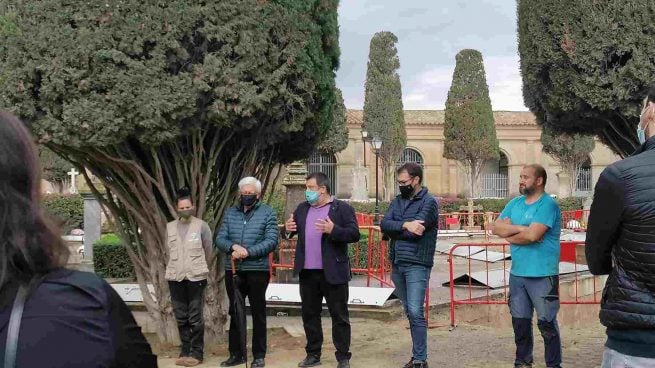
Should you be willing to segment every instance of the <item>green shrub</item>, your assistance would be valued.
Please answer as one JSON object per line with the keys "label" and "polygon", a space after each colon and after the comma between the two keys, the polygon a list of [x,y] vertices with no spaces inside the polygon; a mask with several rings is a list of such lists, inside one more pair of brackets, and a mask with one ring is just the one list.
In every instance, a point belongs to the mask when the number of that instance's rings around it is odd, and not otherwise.
{"label": "green shrub", "polygon": [[95,272],[100,276],[106,278],[134,278],[134,269],[129,257],[125,246],[120,238],[114,234],[108,234],[101,237],[93,246],[93,256]]}
{"label": "green shrub", "polygon": [[483,209],[482,212],[489,212],[500,213],[512,198],[504,198],[500,199],[479,199],[474,201],[475,205],[482,205]]}
{"label": "green shrub", "polygon": [[368,247],[368,237],[361,237],[359,243],[359,255],[358,259],[354,260],[356,247],[354,244],[349,245],[348,252],[349,259],[351,260],[351,268],[367,268],[368,264],[368,259],[367,255]]}
{"label": "green shrub", "polygon": [[280,224],[285,222],[284,213],[286,201],[286,195],[284,191],[280,189],[278,189],[269,194],[265,194],[266,203],[275,210],[277,217],[277,222]]}
{"label": "green shrub", "polygon": [[558,198],[558,203],[561,211],[570,211],[583,209],[583,206],[584,198],[576,197],[569,197],[567,198]]}
{"label": "green shrub", "polygon": [[64,234],[68,234],[73,229],[79,228],[83,230],[84,214],[84,203],[81,195],[72,195],[48,194],[43,197],[43,204],[45,212],[53,218],[62,229]]}
{"label": "green shrub", "polygon": [[439,213],[450,213],[459,211],[459,207],[467,204],[467,201],[456,197],[437,197],[437,200],[439,208]]}
{"label": "green shrub", "polygon": [[[444,197],[440,198],[437,198],[439,205],[439,213],[442,214],[456,212],[467,212],[467,210],[461,211],[459,206],[465,206],[468,204],[468,200],[449,197]],[[476,199],[473,201],[475,206],[480,205],[483,207],[483,212],[489,212],[500,213],[512,198],[504,198],[500,199]],[[557,201],[562,211],[568,211],[582,209],[584,199],[577,197],[570,197],[566,198],[559,198]]]}
{"label": "green shrub", "polygon": [[[369,202],[363,202],[351,201],[350,204],[355,210],[355,212],[359,213],[363,213],[373,215],[375,208],[375,201]],[[380,216],[383,216],[389,208],[390,202],[384,201],[378,201]]]}

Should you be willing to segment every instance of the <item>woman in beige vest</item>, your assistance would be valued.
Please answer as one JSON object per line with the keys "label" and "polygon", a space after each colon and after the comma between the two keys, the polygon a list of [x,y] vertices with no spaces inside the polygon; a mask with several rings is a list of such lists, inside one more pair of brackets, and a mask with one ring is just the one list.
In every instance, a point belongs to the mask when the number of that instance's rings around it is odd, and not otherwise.
{"label": "woman in beige vest", "polygon": [[178,190],[177,207],[179,218],[167,224],[167,238],[169,254],[169,258],[166,270],[166,275],[169,285],[174,313],[178,324],[179,333],[182,345],[180,355],[176,362],[178,366],[192,367],[201,364],[203,360],[204,340],[204,322],[203,313],[204,295],[209,269],[209,263],[212,259],[212,233],[207,223],[193,216],[195,209],[188,187]]}

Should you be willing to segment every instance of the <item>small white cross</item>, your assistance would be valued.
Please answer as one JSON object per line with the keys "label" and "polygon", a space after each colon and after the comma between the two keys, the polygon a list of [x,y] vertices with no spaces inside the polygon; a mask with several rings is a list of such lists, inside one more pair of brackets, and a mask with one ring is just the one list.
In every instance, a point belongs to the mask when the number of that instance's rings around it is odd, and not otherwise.
{"label": "small white cross", "polygon": [[73,168],[67,173],[71,178],[71,184],[69,190],[69,191],[71,194],[75,194],[79,191],[77,191],[76,182],[76,176],[80,174],[75,168]]}

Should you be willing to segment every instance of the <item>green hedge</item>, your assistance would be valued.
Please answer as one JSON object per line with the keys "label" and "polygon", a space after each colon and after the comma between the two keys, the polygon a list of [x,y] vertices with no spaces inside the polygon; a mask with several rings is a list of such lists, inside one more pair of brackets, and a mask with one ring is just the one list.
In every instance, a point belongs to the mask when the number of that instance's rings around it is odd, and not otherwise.
{"label": "green hedge", "polygon": [[43,197],[43,204],[45,212],[49,215],[54,218],[58,225],[63,230],[64,234],[68,234],[73,229],[79,228],[83,230],[84,214],[84,203],[81,195],[72,195],[48,194]]}
{"label": "green hedge", "polygon": [[562,198],[558,199],[558,203],[561,210],[562,211],[569,211],[583,209],[584,198],[578,197],[570,197],[566,198]]}
{"label": "green hedge", "polygon": [[93,246],[93,256],[95,272],[100,276],[104,278],[134,278],[134,269],[124,245],[120,238],[114,234],[108,234],[101,237]]}
{"label": "green hedge", "polygon": [[[364,213],[372,215],[374,214],[375,206],[375,201],[369,202],[362,202],[352,201],[348,203],[350,203],[357,213]],[[380,215],[384,215],[389,208],[390,202],[384,201],[379,201],[379,207]]]}
{"label": "green hedge", "polygon": [[[500,213],[512,198],[505,198],[503,199],[477,199],[473,201],[475,206],[482,205],[484,212],[489,212]],[[445,197],[443,198],[438,198],[439,206],[439,212],[443,213],[460,212],[460,206],[468,206],[468,199],[451,198]],[[582,209],[583,207],[584,198],[574,197],[570,197],[566,198],[558,198],[557,201],[560,207],[561,211],[568,211]]]}
{"label": "green hedge", "polygon": [[[443,213],[460,212],[460,206],[468,206],[468,200],[459,198],[448,197],[437,198],[439,205],[439,212]],[[506,198],[502,199],[478,199],[474,200],[474,205],[482,205],[484,212],[491,212],[500,213],[506,205],[512,198]],[[557,201],[562,211],[566,211],[582,209],[584,198],[570,197],[568,198],[558,198]],[[374,214],[375,202],[349,202],[358,213]],[[382,216],[387,212],[390,202],[379,202],[380,214]]]}

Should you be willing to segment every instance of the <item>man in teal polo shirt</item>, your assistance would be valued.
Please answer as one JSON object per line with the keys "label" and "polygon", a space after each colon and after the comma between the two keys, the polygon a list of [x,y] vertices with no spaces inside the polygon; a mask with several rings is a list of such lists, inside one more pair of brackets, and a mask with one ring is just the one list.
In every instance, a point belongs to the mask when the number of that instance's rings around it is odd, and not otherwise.
{"label": "man in teal polo shirt", "polygon": [[509,304],[515,337],[516,349],[515,367],[533,367],[533,348],[532,315],[536,309],[538,320],[538,327],[544,340],[545,348],[545,358],[547,367],[560,367],[562,359],[560,336],[556,318],[559,310],[559,275],[561,212],[557,203],[544,189],[547,181],[546,171],[540,164],[526,165],[521,172],[519,190],[522,195],[515,198],[507,204],[492,228],[494,234],[504,238],[511,244],[512,263],[509,284],[510,289]]}

